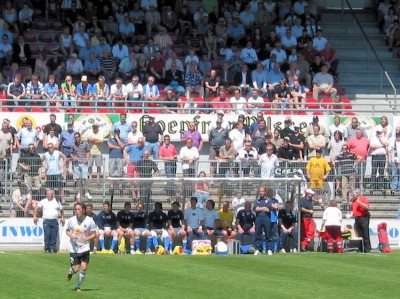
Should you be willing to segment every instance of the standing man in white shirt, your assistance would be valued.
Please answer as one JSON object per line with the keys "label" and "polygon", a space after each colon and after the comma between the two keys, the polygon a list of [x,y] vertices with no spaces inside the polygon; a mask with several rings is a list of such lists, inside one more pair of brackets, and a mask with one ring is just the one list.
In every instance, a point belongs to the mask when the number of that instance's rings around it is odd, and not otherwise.
{"label": "standing man in white shirt", "polygon": [[63,226],[65,222],[64,217],[64,213],[63,208],[60,202],[55,199],[54,194],[54,190],[49,189],[46,192],[47,197],[40,201],[38,205],[35,207],[33,219],[36,225],[38,221],[38,212],[40,208],[42,211],[43,224],[44,236],[44,248],[46,253],[57,253],[57,242],[59,227],[58,216],[61,215],[60,221]]}

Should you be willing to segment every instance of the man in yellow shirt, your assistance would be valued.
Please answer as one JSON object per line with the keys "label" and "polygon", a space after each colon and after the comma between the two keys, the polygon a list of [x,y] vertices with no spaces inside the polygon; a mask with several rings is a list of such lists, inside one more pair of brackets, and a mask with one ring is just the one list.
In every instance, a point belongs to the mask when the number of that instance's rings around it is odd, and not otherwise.
{"label": "man in yellow shirt", "polygon": [[236,233],[235,228],[234,228],[232,223],[233,223],[234,216],[233,212],[229,208],[229,203],[228,201],[224,201],[222,209],[218,211],[220,222],[221,230],[223,237],[222,241],[227,242],[229,239],[234,240],[236,239]]}
{"label": "man in yellow shirt", "polygon": [[307,177],[309,178],[310,182],[310,188],[313,189],[323,189],[324,187],[324,180],[326,180],[331,170],[331,168],[329,164],[322,156],[322,151],[319,147],[317,150],[316,148],[316,156],[310,159],[306,166]]}

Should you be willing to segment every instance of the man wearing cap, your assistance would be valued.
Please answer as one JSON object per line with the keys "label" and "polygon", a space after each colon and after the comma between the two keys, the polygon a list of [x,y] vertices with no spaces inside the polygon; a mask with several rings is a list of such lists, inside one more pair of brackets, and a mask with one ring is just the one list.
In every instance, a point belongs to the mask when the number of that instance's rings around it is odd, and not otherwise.
{"label": "man wearing cap", "polygon": [[329,137],[329,133],[328,131],[324,126],[319,124],[319,117],[317,116],[313,116],[313,118],[312,123],[308,126],[307,127],[303,137],[307,138],[309,136],[314,134],[314,131],[313,126],[315,125],[319,125],[320,128],[319,133],[325,137],[327,142]]}
{"label": "man wearing cap", "polygon": [[314,207],[313,202],[315,201],[313,197],[315,193],[312,189],[305,189],[305,196],[301,198],[299,202],[299,206],[301,214],[301,250],[306,251],[308,246],[310,242],[314,237],[315,231],[315,227],[314,222],[312,219],[314,211]]}
{"label": "man wearing cap", "polygon": [[77,105],[80,106],[91,106],[93,105],[92,100],[93,97],[92,92],[92,86],[89,82],[88,84],[88,79],[86,75],[85,75],[81,77],[81,82],[77,85],[76,92],[77,96],[76,97]]}
{"label": "man wearing cap", "polygon": [[289,140],[294,135],[294,131],[291,129],[292,123],[292,119],[289,117],[287,117],[284,122],[284,127],[281,131],[280,134],[281,138],[289,137]]}
{"label": "man wearing cap", "polygon": [[[223,119],[225,114],[223,110],[217,110],[217,120],[215,121],[221,121],[222,123],[222,128],[223,128],[229,131],[230,127],[230,125],[229,121]],[[207,133],[209,136],[211,131],[211,130],[216,128],[216,122],[212,122],[209,127]]]}
{"label": "man wearing cap", "polygon": [[324,180],[326,180],[331,170],[331,168],[329,164],[322,156],[322,151],[321,149],[317,149],[315,150],[316,156],[311,158],[308,162],[306,166],[306,168],[307,176],[310,181],[310,186],[311,188],[320,189],[320,190],[324,189]]}
{"label": "man wearing cap", "polygon": [[89,178],[90,181],[92,178],[92,173],[94,164],[96,165],[97,169],[96,173],[97,177],[97,185],[99,186],[100,182],[100,178],[101,168],[103,165],[102,149],[103,139],[102,133],[99,130],[99,124],[95,122],[92,126],[92,132],[90,132],[87,139],[89,143],[90,152],[90,156],[88,164]]}
{"label": "man wearing cap", "polygon": [[290,144],[290,138],[287,136],[283,138],[284,142],[282,146],[278,148],[277,155],[280,161],[288,162],[289,163],[296,159],[295,158],[293,150],[293,148]]}
{"label": "man wearing cap", "polygon": [[155,117],[151,115],[149,117],[149,121],[144,125],[143,130],[143,134],[146,139],[146,148],[150,153],[153,157],[153,159],[157,160],[158,158],[158,154],[160,146],[160,143],[163,137],[164,132],[159,123],[155,122]]}

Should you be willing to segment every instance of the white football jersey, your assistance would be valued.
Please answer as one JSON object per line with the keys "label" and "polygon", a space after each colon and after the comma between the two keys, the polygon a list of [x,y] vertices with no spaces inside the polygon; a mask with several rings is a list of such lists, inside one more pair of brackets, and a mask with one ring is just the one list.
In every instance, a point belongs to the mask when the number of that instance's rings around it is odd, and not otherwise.
{"label": "white football jersey", "polygon": [[76,215],[68,220],[67,226],[67,230],[71,232],[77,239],[77,241],[70,239],[69,249],[71,253],[82,253],[90,250],[90,241],[83,241],[82,238],[90,236],[92,232],[97,232],[97,227],[95,223],[91,217],[86,216],[82,222],[78,220]]}

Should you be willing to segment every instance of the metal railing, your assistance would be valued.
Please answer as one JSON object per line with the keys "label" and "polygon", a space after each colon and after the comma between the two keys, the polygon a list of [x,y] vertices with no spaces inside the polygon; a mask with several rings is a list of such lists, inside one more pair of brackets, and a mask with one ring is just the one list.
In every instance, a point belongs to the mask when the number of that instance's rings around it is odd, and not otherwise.
{"label": "metal railing", "polygon": [[[383,90],[383,82],[382,73],[386,78],[388,82],[393,91],[394,99],[394,106],[397,106],[397,90],[391,78],[381,60],[370,40],[368,36],[364,30],[360,22],[349,1],[350,0],[344,0],[346,3],[350,11],[354,18],[354,19],[367,43],[372,52],[379,64],[381,68],[380,72],[381,74],[381,81],[380,85],[381,93]],[[343,0],[342,1],[342,13],[343,15],[344,5]]]}
{"label": "metal railing", "polygon": [[[7,105],[0,101],[0,111],[7,112],[11,112],[28,113],[32,112],[53,113],[57,112],[90,114],[91,113],[104,113],[102,114],[114,113],[118,114],[124,112],[128,113],[165,114],[212,114],[219,110],[224,110],[226,113],[239,114],[238,110],[228,103],[222,108],[214,108],[212,102],[205,100],[201,102],[188,101],[182,102],[178,100],[172,103],[173,107],[171,107],[171,103],[161,100],[151,102],[145,101],[129,102],[131,101],[115,101],[111,103],[115,106],[101,106],[102,102],[98,102],[94,101],[84,106],[51,106],[47,104],[19,106]],[[323,99],[317,102],[313,100],[307,101],[303,104],[303,108],[295,108],[288,107],[290,103],[272,103],[264,98],[264,104],[260,104],[260,108],[247,108],[241,109],[247,114],[254,115],[259,111],[269,114],[275,115],[290,114],[322,114],[329,115],[333,114],[350,115],[356,114],[369,115],[386,115],[390,113],[396,114],[400,107],[397,107],[397,100],[392,105],[392,111],[388,111],[387,107],[382,107],[382,104],[374,98],[368,104],[355,101],[349,101],[337,103],[326,97],[327,101]],[[387,100],[389,98],[383,97]]]}
{"label": "metal railing", "polygon": [[[295,202],[295,194],[303,194],[305,188],[313,187],[306,173],[307,161],[301,161],[281,162],[273,168],[271,177],[263,177],[263,170],[256,160],[251,162],[245,161],[199,161],[194,164],[192,171],[188,172],[182,167],[182,162],[177,160],[175,170],[167,174],[165,162],[160,160],[154,160],[157,169],[138,168],[128,175],[128,165],[121,163],[121,170],[119,175],[110,176],[107,159],[105,159],[99,174],[99,180],[92,178],[91,182],[86,179],[79,179],[68,172],[65,178],[61,177],[50,182],[49,177],[40,179],[41,184],[35,188],[27,184],[27,179],[23,176],[13,176],[12,172],[2,167],[5,178],[3,186],[4,192],[4,198],[3,207],[16,208],[11,195],[15,190],[20,189],[20,196],[30,194],[34,201],[44,198],[46,188],[56,188],[56,198],[65,204],[65,209],[71,213],[73,204],[78,201],[89,202],[93,203],[97,209],[101,209],[101,203],[106,200],[112,201],[116,209],[122,208],[124,202],[128,201],[134,203],[145,202],[148,210],[157,201],[169,204],[175,200],[186,206],[191,196],[196,196],[203,207],[207,199],[213,199],[219,208],[224,200],[232,201],[239,190],[247,200],[253,201],[257,197],[259,185],[264,185],[275,190],[275,195],[281,203],[289,200]],[[400,192],[400,171],[395,164],[375,164],[369,160],[366,164],[361,162],[355,172],[350,175],[343,175],[341,167],[333,167],[327,179],[323,180],[321,189],[315,188],[325,207],[331,199],[335,199],[342,204],[343,209],[347,209],[354,188],[360,188],[365,195],[380,198],[374,203],[377,217],[396,217],[399,201],[393,196],[395,192]],[[294,182],[300,183],[300,189],[297,193]],[[200,177],[202,171],[206,175]],[[5,163],[6,168],[11,164]]]}

